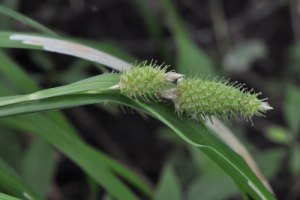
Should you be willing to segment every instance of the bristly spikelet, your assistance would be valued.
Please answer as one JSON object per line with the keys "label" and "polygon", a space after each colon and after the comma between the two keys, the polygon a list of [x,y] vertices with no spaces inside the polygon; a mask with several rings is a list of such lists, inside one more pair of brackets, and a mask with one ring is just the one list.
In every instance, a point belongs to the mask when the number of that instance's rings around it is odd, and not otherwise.
{"label": "bristly spikelet", "polygon": [[137,66],[133,66],[130,70],[124,72],[120,77],[120,81],[118,86],[121,92],[125,94],[130,98],[141,99],[145,101],[149,101],[148,99],[149,97],[155,100],[160,100],[157,96],[158,92],[164,89],[165,86],[172,85],[172,82],[179,78],[183,76],[172,71],[166,73],[167,67],[162,65],[156,67],[156,63],[151,63],[147,66],[147,62],[143,62]]}
{"label": "bristly spikelet", "polygon": [[260,100],[256,97],[261,93],[251,94],[252,90],[244,93],[243,85],[234,83],[229,83],[229,81],[219,80],[218,82],[216,77],[211,81],[198,78],[191,79],[189,78],[178,80],[177,87],[173,92],[176,98],[174,101],[176,111],[179,115],[186,114],[193,119],[197,120],[212,121],[211,118],[212,115],[216,116],[221,119],[231,116],[236,117],[242,117],[251,119],[252,115],[263,116],[262,111],[273,109],[265,102],[261,102],[266,99]]}

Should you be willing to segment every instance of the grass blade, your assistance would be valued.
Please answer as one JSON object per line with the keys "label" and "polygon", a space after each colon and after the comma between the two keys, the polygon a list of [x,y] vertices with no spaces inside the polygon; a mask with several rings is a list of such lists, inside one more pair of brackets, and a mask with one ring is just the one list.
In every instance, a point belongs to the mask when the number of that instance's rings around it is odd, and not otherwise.
{"label": "grass blade", "polygon": [[[84,143],[81,139],[70,134],[67,131],[56,125],[56,123],[51,120],[44,115],[37,113],[33,115],[20,116],[9,118],[5,118],[0,120],[0,124],[1,123],[14,129],[20,130],[27,131],[39,137],[43,138],[57,148],[63,152],[92,177],[96,180],[97,183],[105,187],[106,185],[105,181],[110,179],[103,179],[102,175],[103,176],[113,176],[112,182],[117,182],[116,178],[112,175],[111,170],[117,174],[150,197],[152,196],[152,190],[132,172],[120,163],[112,159],[108,156],[91,147]],[[117,190],[117,188],[121,183],[119,180],[118,183],[107,191]],[[113,191],[111,195],[116,196],[117,191]],[[104,167],[106,169],[102,171],[100,169]],[[122,186],[123,188],[126,186]]]}
{"label": "grass blade", "polygon": [[[217,173],[206,176],[208,175],[201,176],[192,183],[189,187],[187,193],[186,199],[189,200],[199,200],[197,199],[206,200],[217,200],[230,199],[230,197],[234,195],[237,191],[236,187],[234,183],[227,174],[223,173]],[[213,186],[214,190],[211,189]]]}
{"label": "grass blade", "polygon": [[160,0],[163,6],[170,17],[173,25],[171,32],[172,31],[175,37],[178,51],[178,59],[176,62],[176,68],[179,73],[188,74],[192,73],[198,73],[215,76],[216,73],[214,69],[213,63],[209,56],[205,52],[195,45],[195,43],[189,37],[184,27],[184,23],[172,4],[169,0]]}
{"label": "grass blade", "polygon": [[0,181],[2,184],[0,185],[12,194],[17,197],[30,200],[41,200],[43,199],[24,184],[16,173],[5,161],[0,158]]}
{"label": "grass blade", "polygon": [[31,189],[44,198],[46,198],[47,192],[53,176],[55,169],[55,154],[53,148],[45,141],[37,138],[25,153],[22,160],[21,167],[21,175],[24,181]]}
{"label": "grass blade", "polygon": [[42,50],[60,53],[77,57],[81,58],[102,64],[103,64],[112,68],[119,71],[126,70],[130,69],[130,64],[122,60],[112,56],[106,53],[84,45],[77,43],[77,41],[73,41],[69,39],[59,37],[51,36],[47,36],[39,34],[12,33],[10,32],[0,32],[0,47],[4,47],[21,48]]}
{"label": "grass blade", "polygon": [[[107,88],[118,83],[118,74],[105,74],[82,81],[57,89],[60,92],[73,85],[79,86],[82,84],[85,89],[91,89],[95,85],[88,83],[92,83],[97,80],[98,82],[98,87],[104,89],[101,93],[88,94],[72,93],[65,95],[54,96],[37,101],[30,101],[4,106],[0,110],[0,116],[5,116],[28,113],[52,109],[58,109],[88,104],[97,103],[109,100],[118,103],[132,107],[145,112],[160,120],[169,126],[181,137],[187,142],[199,148],[218,164],[252,196],[256,199],[274,199],[273,195],[269,192],[255,175],[243,159],[226,145],[208,131],[202,123],[198,123],[184,119],[179,119],[175,113],[173,106],[168,106],[163,103],[156,103],[146,104],[132,100],[119,93],[118,91],[105,90]],[[51,91],[55,93],[55,88]],[[101,80],[102,76],[104,80]]]}
{"label": "grass blade", "polygon": [[[13,26],[13,19],[11,17],[3,15],[2,13],[0,16],[0,30],[12,30]],[[1,4],[7,8],[9,8],[13,10],[16,10],[19,5],[19,0],[2,0],[1,3]]]}
{"label": "grass blade", "polygon": [[163,31],[161,26],[157,19],[155,19],[155,18],[152,11],[151,12],[150,7],[147,3],[149,2],[142,0],[136,0],[135,2],[138,7],[139,12],[143,19],[145,24],[147,27],[148,31],[151,35],[152,37],[156,39],[156,42],[159,48],[159,51],[160,53],[167,62],[171,62],[171,53],[167,50],[166,45],[163,40]]}
{"label": "grass blade", "polygon": [[159,119],[169,126],[181,137],[186,141],[192,145],[196,146],[200,149],[219,165],[222,168],[236,181],[253,197],[256,199],[275,199],[272,194],[268,191],[262,183],[255,175],[243,159],[239,155],[234,152],[207,130],[203,124],[190,121],[186,119],[179,120],[172,108],[166,108],[163,104],[159,103],[160,104],[151,104],[151,108],[147,105],[143,104],[143,107],[153,114],[155,117]]}
{"label": "grass blade", "polygon": [[177,200],[181,200],[181,187],[179,183],[179,181],[176,176],[176,174],[172,167],[168,165],[165,168],[163,171],[159,181],[158,186],[154,200],[164,200],[168,199]]}
{"label": "grass blade", "polygon": [[[0,72],[8,78],[17,89],[19,91],[23,93],[28,93],[40,90],[41,89],[38,85],[18,64],[8,57],[4,52],[0,51],[0,60],[2,61],[0,64]],[[47,113],[47,115],[62,127],[75,136],[77,135],[75,130],[70,124],[62,113],[57,111],[52,111],[54,112]],[[3,92],[2,90],[1,93]]]}
{"label": "grass blade", "polygon": [[258,167],[256,163],[247,150],[238,140],[230,130],[226,127],[215,117],[213,117],[214,123],[215,124],[212,124],[208,122],[207,125],[213,132],[217,133],[220,138],[237,153],[243,157],[249,166],[269,191],[273,193],[272,189],[266,178],[264,176]]}
{"label": "grass blade", "polygon": [[[33,133],[47,141],[62,151],[91,176],[113,196],[119,199],[124,199],[122,198],[133,200],[138,199],[130,190],[127,186],[120,181],[112,172],[105,163],[103,163],[101,158],[96,150],[84,144],[79,138],[75,138],[71,135],[57,126],[52,121],[48,119],[43,115],[38,113],[39,114],[20,116],[12,118],[6,118],[1,120],[2,124],[10,126],[11,128],[25,130],[29,132]],[[39,119],[39,124],[34,123],[37,118]]]}
{"label": "grass blade", "polygon": [[0,13],[4,14],[5,15],[9,16],[26,24],[46,34],[57,36],[57,34],[43,25],[42,25],[34,20],[33,20],[29,18],[24,15],[20,14],[20,13],[10,9],[1,5],[0,6]]}
{"label": "grass blade", "polygon": [[[68,122],[64,116],[59,112],[55,111],[51,111],[46,113],[47,116],[40,116],[35,118],[37,119],[29,121],[28,123],[28,119],[20,118],[16,120],[11,119],[5,122],[10,125],[10,127],[14,128],[19,126],[19,130],[23,131],[27,128],[26,124],[31,124],[35,126],[44,124],[43,120],[47,122],[51,121],[52,125],[57,127],[61,131],[65,133],[69,134],[73,137],[79,138],[74,129]],[[150,188],[133,173],[121,164],[115,161],[108,156],[100,152],[97,152],[94,159],[98,159],[116,173],[118,174],[130,183],[138,188],[146,194],[146,195],[151,196],[152,192]],[[28,76],[16,65],[12,65],[11,62],[7,62],[7,67],[3,70],[6,70],[8,76],[14,80],[14,72],[19,70],[24,75],[25,81],[26,79],[30,80]],[[27,91],[25,86],[21,83],[17,82],[15,83],[20,91]],[[95,80],[92,78],[80,82],[90,83]],[[39,87],[33,82],[35,89]],[[49,135],[53,135],[53,132],[48,132]],[[76,83],[71,86],[73,87],[76,86]],[[58,132],[56,137],[60,137]],[[94,174],[100,173],[95,171],[94,171]],[[98,181],[98,185],[103,183]],[[99,89],[96,85],[94,88]],[[68,140],[63,142],[68,143]],[[30,90],[32,88],[27,88]],[[20,128],[20,123],[22,125]],[[10,60],[7,57],[5,58]]]}
{"label": "grass blade", "polygon": [[0,61],[1,59],[0,68],[0,72],[5,76],[19,89],[20,89],[20,92],[26,93],[30,93],[35,91],[40,90],[40,89],[34,81],[19,67],[18,66],[14,61],[10,59],[8,55],[7,55],[2,51],[0,51]]}
{"label": "grass blade", "polygon": [[2,193],[0,193],[0,199],[3,200],[21,200],[21,199],[6,195]]}

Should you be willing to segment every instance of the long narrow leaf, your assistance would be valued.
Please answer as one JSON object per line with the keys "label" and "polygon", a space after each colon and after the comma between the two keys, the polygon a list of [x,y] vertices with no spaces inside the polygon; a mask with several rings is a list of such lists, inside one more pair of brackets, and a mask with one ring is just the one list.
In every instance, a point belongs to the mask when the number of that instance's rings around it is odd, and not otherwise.
{"label": "long narrow leaf", "polygon": [[39,23],[27,17],[26,16],[19,13],[6,7],[0,5],[0,13],[11,17],[24,23],[29,25],[38,30],[44,33],[51,35],[58,35],[52,31]]}
{"label": "long narrow leaf", "polygon": [[176,64],[176,69],[181,73],[186,74],[190,74],[192,70],[194,73],[198,73],[215,76],[216,72],[214,69],[213,63],[210,57],[201,49],[195,45],[195,44],[188,35],[184,27],[184,23],[172,4],[169,0],[160,0],[168,15],[170,16],[172,24],[172,31],[175,37],[176,42],[178,51],[178,54]]}
{"label": "long narrow leaf", "polygon": [[[13,122],[14,128],[20,128],[36,134],[37,136],[41,137],[62,151],[76,163],[80,166],[101,185],[107,190],[110,194],[118,199],[124,199],[122,198],[133,200],[138,198],[118,179],[112,173],[110,169],[102,161],[98,156],[97,151],[86,145],[78,138],[74,138],[74,137],[63,130],[59,129],[51,120],[49,120],[41,114],[36,114],[34,115],[30,115],[20,116],[13,118],[6,118],[1,120],[1,123],[9,125]],[[34,120],[39,117],[41,124],[34,124]],[[52,134],[55,132],[57,134]]]}
{"label": "long narrow leaf", "polygon": [[22,159],[21,168],[21,175],[25,183],[33,190],[42,197],[46,198],[48,189],[53,178],[54,173],[55,169],[55,153],[51,145],[47,142],[41,139],[37,139],[31,144],[29,148],[24,155]]}
{"label": "long narrow leaf", "polygon": [[[94,54],[94,51],[88,52],[88,55],[82,54],[82,50],[79,48],[79,52],[75,50],[74,47],[78,47],[75,43],[65,43],[61,40],[53,39],[48,40],[48,38],[36,36],[29,35],[31,36],[21,35],[9,35],[11,40],[18,40],[22,41],[22,43],[15,41],[8,41],[8,39],[4,37],[3,45],[12,45],[15,47],[21,47],[41,49],[41,45],[45,50],[49,50],[76,56],[91,60],[94,58],[90,56]],[[61,105],[63,104],[50,105],[49,101],[55,102],[56,98],[48,98],[53,96],[51,94],[47,94],[48,91],[44,92],[43,91],[41,96],[38,92],[38,99],[34,94],[33,99],[24,96],[20,99],[15,99],[12,101],[7,101],[2,105],[12,104],[10,103],[15,103],[15,105],[11,105],[3,107],[4,112],[6,112],[6,115],[12,115],[17,112],[8,112],[8,110],[11,106],[15,107],[24,100],[28,102],[28,107],[22,110],[22,109],[18,111],[19,114],[23,112],[26,113],[33,112],[36,110],[41,109],[36,106],[37,101],[39,103],[41,102],[40,106],[45,106],[44,109],[51,109],[68,107],[71,105]],[[248,185],[251,189],[256,191],[256,195],[260,191],[249,181]],[[61,98],[64,98],[65,94],[69,94],[70,95],[77,89],[73,88],[75,90],[68,93],[64,91],[60,91]],[[88,99],[82,98],[84,103],[100,102],[92,99]],[[119,63],[114,66],[120,70],[123,66]],[[106,63],[107,65],[112,66],[118,61],[114,59],[114,62],[110,63]],[[105,63],[105,59],[101,58],[100,61],[98,59],[97,62]],[[72,95],[73,100],[75,96],[80,98],[84,96]],[[107,92],[104,89],[102,94],[105,96]],[[75,99],[73,106],[79,105],[77,104]],[[61,46],[59,45],[66,44],[67,48]],[[30,106],[33,110],[29,111],[28,109]],[[48,43],[51,46],[48,49]],[[36,105],[32,105],[34,102]],[[21,99],[24,97],[26,99]],[[128,67],[128,64],[125,65]],[[80,91],[83,92],[84,90]]]}
{"label": "long narrow leaf", "polygon": [[8,105],[11,104],[29,102],[29,101],[45,99],[46,98],[59,96],[66,95],[83,92],[93,92],[93,90],[98,93],[101,89],[103,90],[107,90],[107,88],[112,86],[111,82],[112,83],[114,83],[119,80],[117,76],[112,75],[114,74],[106,74],[101,76],[101,79],[97,76],[90,79],[86,79],[85,82],[81,81],[77,83],[68,85],[62,87],[58,87],[39,91],[28,95],[24,95],[16,97],[9,99],[3,100],[4,97],[0,98],[1,102],[0,101],[0,106]]}
{"label": "long narrow leaf", "polygon": [[180,200],[182,199],[181,188],[179,181],[174,170],[171,165],[167,165],[163,171],[161,176],[159,182],[154,199],[155,200],[164,200],[169,199],[176,200]]}
{"label": "long narrow leaf", "polygon": [[[116,91],[107,90],[109,87],[118,83],[118,74],[111,74],[109,75],[104,75],[95,77],[86,81],[83,81],[73,84],[79,87],[81,83],[88,90],[94,87],[92,83],[97,79],[99,84],[98,87],[103,89],[103,91],[99,93],[89,94],[88,93],[82,94],[78,93],[74,94],[62,95],[35,101],[28,101],[24,103],[18,103],[1,107],[0,112],[0,116],[6,116],[40,111],[52,109],[58,109],[81,105],[96,103],[110,100],[119,103],[130,106],[143,111],[159,119],[169,126],[181,137],[186,141],[191,144],[198,147],[218,164],[236,181],[250,194],[257,199],[275,199],[268,191],[254,174],[243,159],[237,154],[231,150],[228,146],[223,143],[212,134],[208,132],[206,128],[200,123],[193,122],[186,119],[179,119],[175,113],[173,106],[168,106],[162,103],[158,103],[144,104],[128,98]],[[70,85],[56,89],[60,92],[73,85]],[[101,81],[101,76],[103,76],[104,80],[111,77],[111,81]],[[51,91],[55,93],[55,88]],[[104,87],[101,87],[102,83]],[[91,86],[90,88],[85,86]]]}
{"label": "long narrow leaf", "polygon": [[[0,21],[0,30],[12,30],[13,26],[13,19],[10,17],[6,15],[1,14]],[[1,4],[7,8],[14,10],[19,6],[20,2],[19,0],[2,0],[1,3]]]}
{"label": "long narrow leaf", "polygon": [[0,47],[4,47],[21,48],[42,50],[70,55],[106,65],[118,71],[127,70],[130,68],[130,64],[127,63],[119,59],[108,54],[98,50],[79,43],[66,38],[51,36],[47,36],[39,34],[33,34],[5,32],[0,32]]}
{"label": "long narrow leaf", "polygon": [[[7,55],[4,52],[0,51],[0,61],[1,59],[0,68],[0,73],[4,75],[9,79],[16,88],[23,93],[28,93],[40,90],[41,89],[32,77],[31,77],[15,62]],[[54,112],[47,113],[47,115],[62,127],[75,136],[77,136],[75,129],[73,128],[62,113],[58,111],[52,111]]]}
{"label": "long narrow leaf", "polygon": [[12,194],[17,197],[30,200],[42,200],[42,198],[25,185],[16,173],[5,161],[0,158],[0,181],[2,184],[0,185]]}
{"label": "long narrow leaf", "polygon": [[[36,119],[29,122],[24,118],[20,118],[16,121],[17,120],[10,119],[10,125],[13,129],[21,123],[26,124],[30,123],[33,125],[42,125],[45,121],[52,121],[56,123],[52,125],[55,126],[61,131],[63,131],[73,136],[74,137],[78,137],[74,128],[70,125],[66,119],[60,112],[56,111],[46,112],[47,118],[46,116],[40,117],[36,117]],[[8,57],[3,56],[5,61],[7,59],[6,65],[0,65],[0,70],[4,71],[6,76],[13,80],[14,80],[14,84],[18,87],[20,91],[27,92],[38,89],[39,88],[17,64],[12,62]],[[121,164],[115,161],[108,156],[100,152],[98,152],[96,156],[106,165],[130,183],[131,183],[142,191],[146,194],[150,196],[153,194],[150,188],[133,173]],[[18,81],[16,74],[21,74],[23,78],[23,81]],[[93,82],[93,78],[81,81],[86,83]],[[26,87],[26,81],[30,83],[33,87]],[[94,89],[100,88],[96,85]],[[76,86],[76,83],[71,86],[72,87]],[[19,130],[23,131],[22,127]],[[52,133],[48,133],[49,135],[54,134]],[[66,140],[65,143],[69,143]],[[93,172],[96,174],[99,172]],[[66,91],[68,92],[68,88]]]}
{"label": "long narrow leaf", "polygon": [[2,193],[0,193],[0,199],[3,200],[21,200],[21,199],[6,195]]}
{"label": "long narrow leaf", "polygon": [[34,81],[28,77],[28,76],[21,68],[17,66],[17,63],[16,63],[9,58],[9,56],[4,53],[5,52],[0,51],[0,61],[1,59],[0,66],[0,72],[12,81],[14,85],[20,89],[20,92],[28,93],[36,91],[40,89]]}
{"label": "long narrow leaf", "polygon": [[213,117],[214,123],[215,124],[212,124],[208,122],[207,125],[211,130],[218,134],[219,137],[237,153],[243,157],[248,165],[259,178],[261,181],[269,191],[273,193],[273,191],[267,180],[262,173],[258,167],[256,163],[247,150],[235,137],[230,131],[227,127],[226,127],[215,117]]}

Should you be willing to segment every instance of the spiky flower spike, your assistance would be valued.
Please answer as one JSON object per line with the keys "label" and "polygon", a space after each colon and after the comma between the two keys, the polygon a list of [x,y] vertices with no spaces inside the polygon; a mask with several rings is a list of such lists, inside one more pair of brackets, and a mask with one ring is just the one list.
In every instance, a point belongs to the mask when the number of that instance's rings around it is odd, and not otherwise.
{"label": "spiky flower spike", "polygon": [[130,98],[141,99],[145,101],[149,101],[148,98],[149,97],[155,100],[160,100],[157,96],[158,92],[163,90],[165,86],[172,85],[172,81],[173,82],[184,75],[175,73],[174,71],[168,72],[166,74],[167,66],[160,65],[156,67],[156,62],[152,63],[152,61],[148,66],[146,61],[141,63],[141,64],[134,66],[129,70],[124,72],[120,77],[120,81],[117,86],[113,86],[113,88],[121,89],[119,90]]}
{"label": "spiky flower spike", "polygon": [[225,81],[222,79],[218,81],[215,77],[211,82],[206,79],[198,78],[190,79],[192,78],[186,78],[178,81],[177,86],[173,93],[176,98],[173,100],[177,111],[179,115],[185,113],[192,118],[197,120],[212,121],[210,116],[214,115],[222,119],[229,116],[249,118],[251,120],[252,115],[263,116],[262,112],[272,109],[267,102],[263,102],[265,99],[260,100],[256,97],[261,93],[252,94],[252,90],[244,93],[243,85],[235,83],[229,83],[229,79]]}

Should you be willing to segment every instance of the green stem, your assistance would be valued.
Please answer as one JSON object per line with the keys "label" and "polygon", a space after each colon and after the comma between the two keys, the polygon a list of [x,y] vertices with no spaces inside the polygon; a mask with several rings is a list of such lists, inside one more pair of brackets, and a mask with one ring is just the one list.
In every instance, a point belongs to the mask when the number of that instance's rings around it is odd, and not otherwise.
{"label": "green stem", "polygon": [[0,106],[3,106],[13,104],[24,102],[28,101],[29,99],[28,100],[29,96],[28,98],[29,95],[25,95],[25,96],[14,98],[6,100],[0,102]]}
{"label": "green stem", "polygon": [[51,89],[44,90],[30,94],[26,95],[20,97],[20,96],[13,98],[1,101],[0,102],[0,107],[3,106],[20,103],[23,103],[36,100],[40,100],[52,97],[60,96],[65,95],[79,94],[88,93],[92,94],[91,93],[95,94],[96,93],[100,93],[109,91],[113,91],[115,89],[110,89],[104,88],[106,89],[88,90],[83,90],[77,87],[79,86],[76,85],[69,85],[68,88],[64,87],[51,88]]}

